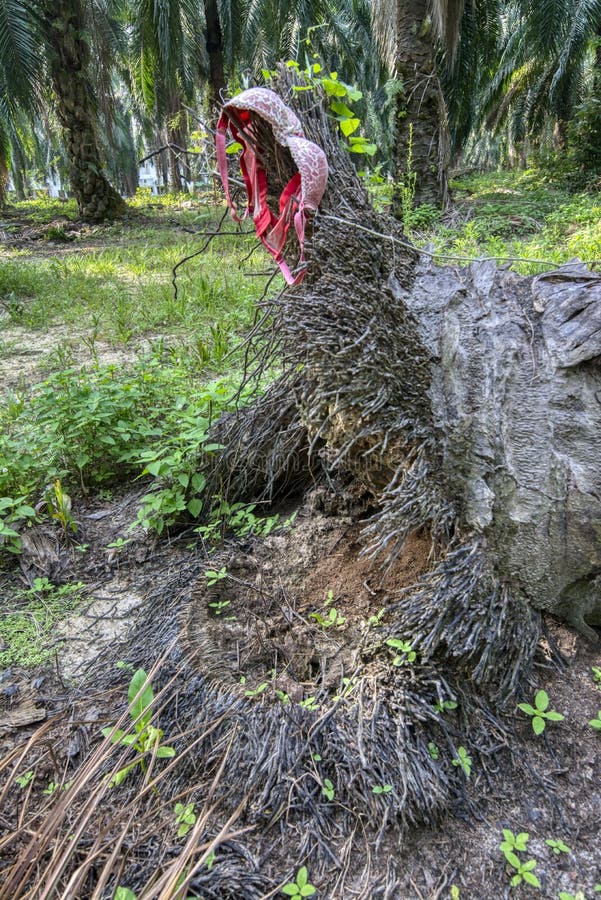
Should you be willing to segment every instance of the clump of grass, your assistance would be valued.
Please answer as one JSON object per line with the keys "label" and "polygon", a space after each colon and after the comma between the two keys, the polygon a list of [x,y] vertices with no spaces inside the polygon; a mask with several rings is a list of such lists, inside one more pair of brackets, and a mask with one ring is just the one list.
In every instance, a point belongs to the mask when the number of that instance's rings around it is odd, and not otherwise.
{"label": "clump of grass", "polygon": [[81,601],[83,584],[79,582],[58,587],[54,585],[46,578],[36,578],[31,589],[16,591],[12,597],[13,609],[4,610],[0,620],[0,637],[6,646],[0,653],[0,669],[14,664],[25,667],[35,667],[43,664],[59,646],[53,638],[56,624],[69,612],[75,609]]}

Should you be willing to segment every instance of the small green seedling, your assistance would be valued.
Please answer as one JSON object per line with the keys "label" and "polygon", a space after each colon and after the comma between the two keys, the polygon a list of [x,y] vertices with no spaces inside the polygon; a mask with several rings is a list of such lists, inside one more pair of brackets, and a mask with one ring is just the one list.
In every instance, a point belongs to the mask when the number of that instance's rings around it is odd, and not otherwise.
{"label": "small green seedling", "polygon": [[532,717],[532,727],[535,734],[540,735],[545,729],[546,725],[546,721],[559,721],[564,720],[564,716],[556,711],[548,709],[549,703],[549,699],[548,694],[543,690],[539,690],[535,696],[534,701],[534,707],[527,703],[521,703],[517,705],[519,709],[528,715]]}
{"label": "small green seedling", "polygon": [[335,792],[333,784],[330,779],[324,779],[322,786],[322,794],[330,801],[334,800]]}
{"label": "small green seedling", "polygon": [[322,756],[318,753],[313,753],[312,756],[312,760],[316,762],[318,762],[322,760]]}
{"label": "small green seedling", "polygon": [[458,886],[456,885],[452,885],[450,889],[450,900],[460,900],[460,891]]}
{"label": "small green seedling", "polygon": [[21,776],[16,777],[15,781],[19,787],[23,789],[26,788],[34,776],[34,770],[29,770]]}
{"label": "small green seedling", "polygon": [[376,627],[380,625],[383,617],[385,613],[385,608],[381,608],[377,614],[373,615],[368,618],[367,623],[369,627]]}
{"label": "small green seedling", "polygon": [[106,545],[105,550],[110,551],[114,551],[113,555],[119,553],[130,543],[132,539],[128,538],[119,537],[113,541]]}
{"label": "small green seedling", "polygon": [[554,854],[558,856],[562,853],[568,854],[572,852],[570,848],[560,839],[546,839],[545,843],[549,846]]}
{"label": "small green seedling", "polygon": [[195,803],[189,803],[185,806],[181,803],[177,803],[174,808],[175,818],[175,822],[178,826],[177,836],[181,837],[185,836],[196,822],[196,816],[194,812]]}
{"label": "small green seedling", "polygon": [[428,751],[431,758],[435,761],[439,759],[440,755],[440,751],[438,747],[435,742],[428,742]]}
{"label": "small green seedling", "polygon": [[47,795],[51,795],[60,789],[63,791],[67,791],[71,786],[73,782],[71,780],[66,782],[61,786],[59,782],[50,781],[48,785],[42,792],[42,794]]}
{"label": "small green seedling", "polygon": [[286,692],[276,689],[275,693],[277,697],[283,705],[289,705],[291,701],[289,696]]}
{"label": "small green seedling", "polygon": [[334,595],[332,590],[328,590],[324,603],[325,607],[331,606],[334,600]]}
{"label": "small green seedling", "polygon": [[393,666],[400,666],[414,662],[417,658],[417,654],[410,642],[395,638],[389,638],[385,643],[395,654],[393,661]]}
{"label": "small green seedling", "polygon": [[299,702],[299,706],[308,710],[313,711],[319,709],[319,704],[314,696],[311,696]]}
{"label": "small green seedling", "polygon": [[601,690],[601,667],[596,666],[592,666],[593,679],[599,690]]}
{"label": "small green seedling", "polygon": [[345,676],[342,680],[342,688],[333,698],[334,702],[337,702],[349,696],[357,685],[357,678],[350,678]]}
{"label": "small green seedling", "polygon": [[457,750],[457,757],[452,760],[452,765],[461,768],[468,779],[470,778],[472,766],[472,759],[464,747],[460,746]]}
{"label": "small green seedling", "polygon": [[245,697],[250,698],[250,699],[255,698],[265,691],[268,688],[269,684],[268,682],[260,683],[256,689],[250,689],[245,691]]}
{"label": "small green seedling", "polygon": [[295,881],[288,883],[281,888],[281,893],[292,898],[292,900],[301,900],[306,897],[313,896],[316,892],[316,888],[308,882],[308,874],[307,869],[304,865],[297,872]]}
{"label": "small green seedling", "polygon": [[456,709],[458,705],[456,701],[450,700],[442,700],[444,701],[437,700],[434,705],[435,712],[442,713],[446,711],[450,711]]}
{"label": "small green seedling", "polygon": [[230,605],[231,601],[227,600],[220,601],[210,602],[208,605],[211,610],[215,616],[220,616],[225,609]]}
{"label": "small green seedling", "polygon": [[112,900],[137,900],[137,895],[130,889],[126,887],[118,886]]}
{"label": "small green seedling", "polygon": [[575,894],[568,892],[559,892],[558,896],[559,900],[586,900],[585,894],[581,891],[579,891]]}
{"label": "small green seedling", "polygon": [[331,607],[328,612],[328,615],[324,617],[319,613],[310,613],[309,618],[315,619],[320,626],[325,629],[334,626],[338,627],[343,625],[347,619],[340,614],[335,607]]}
{"label": "small green seedling", "polygon": [[227,571],[225,566],[218,571],[212,570],[206,570],[204,574],[207,579],[207,585],[211,586],[215,584],[219,581],[225,579],[227,576]]}
{"label": "small green seedling", "polygon": [[172,758],[176,753],[174,748],[161,744],[163,730],[150,724],[152,717],[152,707],[154,700],[154,693],[145,671],[139,668],[133,675],[128,688],[129,709],[135,733],[128,733],[121,729],[114,730],[110,726],[102,729],[103,736],[110,739],[111,743],[130,747],[137,753],[137,759],[118,771],[109,782],[110,787],[118,786],[124,781],[132,770],[139,766],[144,774],[148,771],[145,757],[147,753],[154,753],[157,759]]}
{"label": "small green seedling", "polygon": [[540,883],[533,871],[536,867],[536,861],[532,859],[522,862],[517,855],[518,852],[525,852],[527,849],[527,843],[529,839],[529,834],[525,832],[521,832],[516,835],[509,829],[503,829],[504,840],[500,843],[500,848],[508,865],[516,871],[511,878],[511,886],[517,886],[523,881],[536,888],[540,888]]}
{"label": "small green seedling", "polygon": [[383,785],[377,785],[372,788],[372,792],[377,795],[389,794],[393,792],[393,786],[389,784],[385,784]]}
{"label": "small green seedling", "polygon": [[205,864],[206,867],[209,872],[212,868],[214,864],[216,857],[216,853],[215,851],[211,851],[207,857]]}
{"label": "small green seedling", "polygon": [[601,710],[599,710],[597,717],[589,721],[589,725],[594,729],[601,732]]}

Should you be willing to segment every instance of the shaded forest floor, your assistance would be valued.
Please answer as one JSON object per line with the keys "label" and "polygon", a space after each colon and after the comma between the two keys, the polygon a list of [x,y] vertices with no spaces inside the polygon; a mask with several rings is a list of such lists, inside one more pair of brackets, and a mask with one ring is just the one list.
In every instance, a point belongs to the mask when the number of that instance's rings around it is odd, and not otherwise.
{"label": "shaded forest floor", "polygon": [[[186,855],[186,836],[177,837],[176,802],[194,802],[204,862],[187,890],[190,897],[273,897],[305,865],[321,897],[462,898],[592,896],[601,881],[599,734],[587,724],[601,709],[601,653],[552,620],[528,697],[543,687],[564,717],[536,738],[526,716],[512,709],[500,717],[514,737],[500,731],[494,757],[474,761],[469,774],[441,756],[463,797],[442,823],[401,836],[388,812],[388,798],[401,784],[373,782],[365,809],[354,810],[355,844],[347,841],[344,774],[328,770],[325,754],[311,754],[307,764],[311,799],[333,823],[329,870],[306,850],[309,843],[281,818],[269,829],[270,814],[255,816],[247,834],[212,801],[228,791],[215,764],[228,749],[200,742],[197,761],[189,747],[192,728],[212,728],[189,714],[191,685],[198,676],[224,697],[224,718],[244,707],[313,722],[369,684],[365,673],[353,684],[353,650],[395,594],[418,577],[426,559],[417,537],[386,581],[377,581],[357,552],[356,521],[366,513],[360,498],[332,496],[319,490],[278,510],[221,509],[221,517],[198,527],[200,487],[190,481],[204,439],[192,424],[231,406],[244,361],[236,347],[249,324],[269,268],[253,249],[250,238],[221,238],[182,269],[176,298],[171,283],[173,265],[198,248],[217,220],[210,204],[172,199],[139,209],[132,220],[90,229],[74,221],[72,208],[49,203],[9,209],[0,224],[5,243],[0,260],[0,494],[5,532],[0,574],[0,765],[4,796],[0,824],[0,884],[20,851],[77,786],[104,785],[116,751],[109,745],[97,764],[98,781],[81,781],[102,741],[101,728],[114,724],[126,707],[126,689],[133,669],[158,667],[152,682],[166,691],[159,720],[183,773],[164,780],[157,793],[144,789],[140,771],[104,795],[81,839],[80,861],[110,820],[123,823],[124,869],[116,867],[97,896],[112,897],[119,883],[138,893],[149,878],[181,860],[178,878],[202,857]],[[477,177],[457,185],[457,202],[445,217],[414,223],[419,244],[462,256],[511,255],[561,262],[577,255],[591,263],[601,257],[601,206],[597,197],[558,192],[534,174]],[[521,860],[534,859],[541,888],[513,887],[499,847],[505,829],[531,835]],[[74,894],[57,875],[62,896],[88,897],[113,847],[111,834],[98,851],[100,862]],[[72,833],[82,814],[79,795],[59,825]],[[267,642],[289,661],[282,671],[264,647]],[[256,637],[242,661],[230,648],[244,646],[248,634]],[[27,534],[19,555],[10,531],[15,528]],[[554,644],[568,663],[563,669],[552,662]],[[569,851],[554,852],[546,840],[562,840]],[[137,811],[133,825],[122,818],[128,807]]]}

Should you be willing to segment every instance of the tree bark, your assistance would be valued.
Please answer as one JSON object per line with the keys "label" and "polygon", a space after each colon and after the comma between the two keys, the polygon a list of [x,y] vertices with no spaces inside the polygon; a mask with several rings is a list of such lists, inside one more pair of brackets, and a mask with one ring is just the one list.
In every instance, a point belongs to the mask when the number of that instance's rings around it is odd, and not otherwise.
{"label": "tree bark", "polygon": [[[395,175],[397,180],[405,180],[415,172],[415,201],[419,203],[429,202],[439,206],[446,204],[448,192],[448,133],[446,107],[435,63],[435,51],[433,31],[428,9],[428,0],[397,0],[397,30],[398,40],[397,73],[403,84],[403,89],[396,97],[396,136]],[[398,190],[393,197],[393,212],[398,216],[402,213],[400,194]]]}
{"label": "tree bark", "polygon": [[84,35],[84,22],[81,0],[58,0],[45,3],[43,21],[49,56],[50,75],[56,98],[58,118],[63,129],[69,166],[70,183],[77,202],[80,215],[86,219],[99,220],[121,214],[127,209],[125,203],[105,177],[96,132],[96,105],[88,74],[89,48]]}
{"label": "tree bark", "polygon": [[205,42],[209,63],[208,97],[209,107],[214,116],[222,100],[226,87],[223,56],[223,40],[217,2],[213,0],[204,0],[204,6],[206,25],[206,31]]}

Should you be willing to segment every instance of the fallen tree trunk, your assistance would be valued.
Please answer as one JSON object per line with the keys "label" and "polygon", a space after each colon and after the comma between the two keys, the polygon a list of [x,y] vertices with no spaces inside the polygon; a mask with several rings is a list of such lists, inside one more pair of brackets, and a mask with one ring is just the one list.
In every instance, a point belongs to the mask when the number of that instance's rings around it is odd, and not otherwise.
{"label": "fallen tree trunk", "polygon": [[[309,270],[303,285],[282,294],[272,306],[272,355],[284,366],[284,375],[256,405],[222,427],[227,448],[221,463],[233,476],[232,491],[275,499],[287,486],[320,469],[341,482],[358,481],[370,491],[376,508],[364,530],[365,552],[389,565],[398,557],[409,534],[428,530],[432,541],[431,570],[398,605],[394,622],[427,660],[438,654],[451,657],[478,682],[495,684],[499,697],[508,697],[529,667],[537,642],[539,609],[562,617],[593,641],[598,638],[591,625],[601,623],[598,577],[601,572],[601,456],[598,452],[601,436],[601,278],[576,263],[534,278],[520,277],[489,262],[475,263],[468,269],[439,268],[426,263],[400,233],[397,224],[372,210],[347,154],[331,131],[324,110],[303,93],[291,93],[289,84],[281,88],[301,118],[307,137],[325,148],[330,167],[329,183],[308,244]],[[271,186],[276,197],[292,172],[291,161],[262,122],[257,122]]]}

